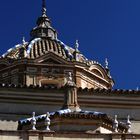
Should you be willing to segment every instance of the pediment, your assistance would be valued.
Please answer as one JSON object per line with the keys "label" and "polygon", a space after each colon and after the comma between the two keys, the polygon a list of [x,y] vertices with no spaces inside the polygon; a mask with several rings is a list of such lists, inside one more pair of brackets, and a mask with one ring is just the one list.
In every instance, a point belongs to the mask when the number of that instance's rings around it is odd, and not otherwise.
{"label": "pediment", "polygon": [[48,64],[68,64],[69,62],[63,58],[57,55],[52,53],[47,53],[49,54],[45,54],[45,55],[40,57],[35,60],[35,62],[39,63]]}
{"label": "pediment", "polygon": [[61,62],[53,58],[49,58],[44,60],[40,63],[54,64],[63,64]]}

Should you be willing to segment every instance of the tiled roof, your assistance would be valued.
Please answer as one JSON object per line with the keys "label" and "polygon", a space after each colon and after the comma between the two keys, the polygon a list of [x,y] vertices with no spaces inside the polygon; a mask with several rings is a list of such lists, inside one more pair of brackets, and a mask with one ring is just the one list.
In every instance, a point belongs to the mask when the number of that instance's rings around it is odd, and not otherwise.
{"label": "tiled roof", "polygon": [[[61,110],[54,112],[50,113],[50,118],[53,122],[53,119],[57,117],[62,118],[66,118],[66,119],[70,118],[77,119],[86,119],[91,120],[91,121],[95,119],[100,120],[102,120],[102,126],[106,128],[108,128],[108,129],[113,131],[113,124],[114,120],[106,114],[101,112],[87,111],[73,112],[69,109],[64,109],[66,110]],[[23,126],[30,125],[31,123],[31,119],[33,118],[28,118],[26,119],[21,120],[20,119],[18,128],[21,130]],[[119,125],[118,130],[121,132],[125,132],[123,131],[127,132],[127,125],[126,127],[125,123],[119,122],[118,125]],[[45,120],[46,116],[46,114],[42,114],[44,115],[37,116],[35,117],[37,122],[40,122]]]}
{"label": "tiled roof", "polygon": [[78,92],[80,93],[87,94],[100,94],[98,95],[105,94],[103,95],[108,94],[122,94],[120,95],[127,94],[139,94],[140,92],[140,90],[136,90],[128,89],[130,90],[126,89],[98,89],[100,88],[96,89],[92,89],[94,88],[88,89],[89,88],[81,89],[83,88],[78,88]]}

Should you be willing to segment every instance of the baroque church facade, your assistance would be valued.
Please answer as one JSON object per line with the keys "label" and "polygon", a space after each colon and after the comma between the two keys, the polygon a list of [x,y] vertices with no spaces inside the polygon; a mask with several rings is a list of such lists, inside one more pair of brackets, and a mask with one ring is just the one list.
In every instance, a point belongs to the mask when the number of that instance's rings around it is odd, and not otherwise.
{"label": "baroque church facade", "polygon": [[0,57],[0,125],[1,132],[0,137],[5,140],[9,139],[24,139],[22,140],[30,139],[34,140],[51,139],[105,139],[140,139],[140,105],[139,100],[140,102],[139,90],[113,90],[114,81],[110,74],[107,59],[104,66],[94,60],[90,60],[83,55],[79,50],[79,44],[77,40],[74,48],[70,47],[58,39],[57,31],[51,26],[51,22],[46,13],[46,9],[45,0],[42,0],[42,15],[37,20],[37,25],[31,30],[30,34],[31,38],[27,43],[23,38],[23,42],[15,47],[10,49]]}

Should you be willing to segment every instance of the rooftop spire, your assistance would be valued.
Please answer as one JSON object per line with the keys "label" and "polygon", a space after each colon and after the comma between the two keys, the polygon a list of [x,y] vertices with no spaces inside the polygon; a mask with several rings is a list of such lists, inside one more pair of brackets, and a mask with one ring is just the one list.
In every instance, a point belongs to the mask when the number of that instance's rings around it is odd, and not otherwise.
{"label": "rooftop spire", "polygon": [[46,4],[45,0],[42,0],[42,16],[45,17],[46,17]]}

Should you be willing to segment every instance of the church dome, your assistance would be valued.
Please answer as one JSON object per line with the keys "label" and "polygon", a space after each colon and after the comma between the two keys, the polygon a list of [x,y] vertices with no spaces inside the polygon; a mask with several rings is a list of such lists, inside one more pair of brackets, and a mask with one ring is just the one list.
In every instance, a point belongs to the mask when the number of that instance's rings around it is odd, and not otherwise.
{"label": "church dome", "polygon": [[15,59],[16,60],[24,58],[33,60],[39,58],[48,54],[51,53],[68,61],[75,62],[75,64],[77,64],[81,63],[87,66],[96,65],[94,64],[98,65],[96,62],[89,60],[79,51],[79,43],[77,39],[76,41],[75,48],[70,47],[58,39],[57,31],[52,27],[51,22],[46,13],[46,7],[45,0],[42,0],[42,15],[37,19],[36,26],[31,30],[30,35],[31,37],[29,42],[26,42],[24,38],[22,42],[22,43],[15,46],[16,47],[11,48],[4,54],[3,54],[1,58],[6,58],[14,60]]}
{"label": "church dome", "polygon": [[54,39],[50,37],[45,37],[37,38],[38,37],[34,38],[28,42],[24,42],[26,41],[23,39],[23,43],[15,45],[15,47],[9,49],[6,53],[2,55],[2,58],[20,59],[22,58],[35,59],[40,57],[49,53],[52,53],[66,60],[71,61],[75,61],[79,62],[83,63],[87,63],[88,60],[82,53],[78,52],[78,61],[76,60],[75,56],[77,52],[74,48],[70,47],[61,41],[57,39]]}
{"label": "church dome", "polygon": [[3,57],[12,58],[12,59],[14,58],[16,59],[26,57],[24,58],[35,59],[48,53],[53,53],[59,56],[60,57],[64,58],[62,59],[72,60],[73,58],[74,49],[66,45],[62,42],[60,40],[56,40],[49,38],[36,38],[32,40],[28,43],[27,41],[25,44],[19,44],[15,46],[15,47],[8,50],[7,53],[4,54]]}
{"label": "church dome", "polygon": [[75,61],[83,63],[87,63],[88,61],[88,60],[84,55],[79,52],[78,47],[79,45],[77,41],[76,46],[77,47],[73,48],[68,46],[58,39],[57,35],[57,31],[51,26],[51,22],[47,15],[46,14],[46,8],[45,1],[43,1],[42,6],[42,15],[38,18],[36,23],[36,27],[33,28],[30,33],[31,37],[30,41],[29,42],[25,42],[24,38],[23,41],[23,43],[17,45],[13,48],[9,49],[6,53],[2,55],[3,58],[20,59],[22,58],[35,59],[44,55],[49,54],[47,53],[52,53],[66,60],[71,61]]}
{"label": "church dome", "polygon": [[[65,83],[67,73],[70,72],[73,74],[76,83],[78,87],[87,88],[85,87],[91,88],[95,88],[99,87],[104,88],[112,88],[114,83],[111,76],[110,77],[110,72],[108,68],[108,63],[106,60],[106,66],[105,68],[100,64],[98,62],[87,59],[79,50],[79,43],[77,39],[74,48],[70,47],[58,39],[57,32],[52,26],[51,22],[46,13],[46,9],[45,0],[42,0],[42,15],[37,19],[36,26],[31,30],[30,34],[31,38],[27,43],[24,38],[22,42],[14,47],[9,49],[0,59],[0,67],[9,67],[11,72],[11,66],[14,72],[14,66],[17,65],[19,71],[21,71],[22,79],[12,74],[8,75],[10,73],[2,73],[4,77],[1,81],[5,83],[10,83],[19,84],[18,79],[22,84],[29,85],[44,85],[49,83],[53,84],[57,82],[57,86],[63,86]],[[5,82],[5,75],[7,75],[9,80]],[[27,65],[24,68],[23,65]]]}
{"label": "church dome", "polygon": [[30,42],[26,48],[27,48],[26,55],[29,58],[34,59],[44,55],[50,52],[51,53],[53,53],[65,59],[72,60],[73,56],[74,49],[73,49],[70,47],[66,45],[62,42],[61,41],[50,38],[36,38],[34,39]]}
{"label": "church dome", "polygon": [[35,59],[44,55],[48,53],[53,53],[64,59],[68,60],[72,60],[74,58],[73,54],[75,50],[72,48],[64,44],[62,41],[58,40],[56,30],[51,26],[51,22],[47,15],[46,14],[46,8],[45,1],[43,1],[42,8],[42,14],[38,19],[36,23],[38,25],[32,29],[30,33],[31,37],[31,39],[29,42],[25,42],[25,40],[23,40],[23,43],[17,45],[13,48],[9,49],[6,53],[1,56],[4,58],[18,59],[22,58]]}

